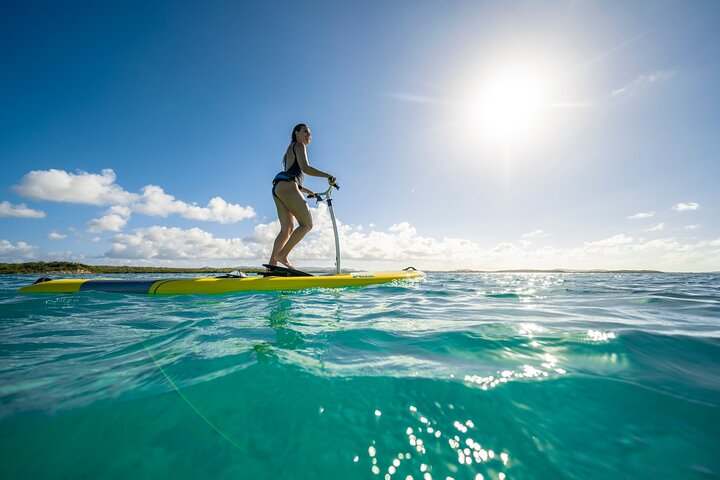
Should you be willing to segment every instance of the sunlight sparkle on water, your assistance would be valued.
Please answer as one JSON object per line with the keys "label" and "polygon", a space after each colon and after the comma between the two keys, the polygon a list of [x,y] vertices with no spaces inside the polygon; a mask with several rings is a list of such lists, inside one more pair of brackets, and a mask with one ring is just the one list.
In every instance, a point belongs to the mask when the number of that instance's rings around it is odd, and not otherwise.
{"label": "sunlight sparkle on water", "polygon": [[[368,448],[368,454],[372,461],[370,467],[372,473],[388,480],[395,478],[417,478],[412,475],[420,475],[422,479],[443,478],[478,478],[487,478],[487,471],[484,475],[476,470],[479,466],[493,461],[495,454],[492,449],[484,448],[477,439],[476,423],[471,419],[455,420],[452,427],[460,434],[444,440],[437,421],[414,406],[410,406],[411,423],[401,430],[405,435],[412,453],[403,451],[392,453],[388,456],[379,454],[380,446],[376,448],[374,440]],[[447,460],[435,465],[428,463],[428,450],[435,458],[440,450],[447,452],[448,446],[455,457],[455,462],[447,464]],[[489,467],[491,472],[507,466],[509,454],[502,452],[496,462]],[[454,410],[455,406],[446,405],[447,410]],[[464,467],[470,470],[464,473],[459,469]],[[471,437],[470,430],[476,431]],[[440,404],[436,404],[438,408],[443,408]]]}
{"label": "sunlight sparkle on water", "polygon": [[606,341],[617,338],[615,334],[611,332],[604,332],[593,330],[588,330],[587,336],[591,340],[589,341],[598,342]]}

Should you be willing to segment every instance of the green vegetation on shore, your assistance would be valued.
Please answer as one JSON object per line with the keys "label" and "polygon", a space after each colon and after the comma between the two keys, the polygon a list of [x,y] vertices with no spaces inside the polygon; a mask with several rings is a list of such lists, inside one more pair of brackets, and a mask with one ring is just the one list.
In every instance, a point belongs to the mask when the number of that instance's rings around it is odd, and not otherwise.
{"label": "green vegetation on shore", "polygon": [[[236,268],[216,268],[210,267],[190,268],[168,267],[148,267],[126,266],[107,266],[89,265],[71,262],[31,262],[29,263],[0,263],[0,274],[104,274],[127,273],[227,273],[238,269]],[[244,268],[239,270],[241,270],[247,273],[257,273],[264,269]]]}

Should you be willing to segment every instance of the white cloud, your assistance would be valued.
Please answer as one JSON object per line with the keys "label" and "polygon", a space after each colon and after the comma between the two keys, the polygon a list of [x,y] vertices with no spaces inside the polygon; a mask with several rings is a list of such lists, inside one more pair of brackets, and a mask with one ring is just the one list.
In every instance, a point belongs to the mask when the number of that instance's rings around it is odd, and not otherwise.
{"label": "white cloud", "polygon": [[[276,220],[267,224],[260,224],[256,225],[251,235],[245,239],[246,241],[260,245],[272,244],[279,231],[279,221]],[[313,210],[311,206],[311,212]],[[316,226],[314,230],[317,230]]]}
{"label": "white cloud", "polygon": [[[503,242],[493,247],[483,248],[468,239],[435,238],[423,236],[409,222],[400,222],[383,231],[338,222],[342,264],[344,268],[379,270],[404,268],[411,265],[421,269],[440,270],[465,268],[482,270],[567,268],[572,269],[652,269],[672,271],[703,271],[720,269],[720,239],[715,246],[712,242],[683,243],[672,237],[648,241],[621,234],[569,248],[552,247],[532,248],[530,242],[522,240],[518,243]],[[235,263],[239,259],[245,265],[257,265],[266,262],[280,223],[276,220],[266,224],[258,224],[247,238],[219,238],[198,228],[186,230],[177,228],[155,227],[135,230],[132,235],[120,234],[112,239],[113,248],[106,254],[113,259],[146,262],[202,265]],[[315,229],[291,252],[290,259],[300,268],[307,266],[323,266],[329,269],[334,265],[335,249],[331,223],[326,205],[311,208]]]}
{"label": "white cloud", "polygon": [[681,212],[686,211],[692,211],[696,210],[700,208],[700,204],[693,202],[682,202],[678,203],[674,206],[672,208],[677,211]]}
{"label": "white cloud", "polygon": [[100,175],[83,172],[75,174],[61,170],[51,169],[44,171],[32,171],[23,177],[20,184],[11,188],[17,193],[29,199],[95,205],[110,205],[115,204],[122,205],[130,203],[136,198],[135,194],[127,192],[115,183],[116,175],[112,169],[103,169]]}
{"label": "white cloud", "polygon": [[623,234],[618,234],[606,239],[592,242],[587,242],[584,244],[586,249],[592,250],[601,247],[613,247],[623,245],[627,245],[633,243],[633,238]]}
{"label": "white cloud", "polygon": [[0,217],[11,217],[34,218],[43,218],[46,216],[45,212],[36,210],[29,208],[24,204],[14,205],[7,201],[0,202]]}
{"label": "white cloud", "polygon": [[[673,271],[710,270],[720,268],[720,249],[713,249],[700,243],[696,244],[682,243],[673,238],[668,238],[642,242],[628,241],[629,237],[625,237],[625,241],[611,242],[595,242],[579,247],[546,252],[557,259],[566,259],[563,263],[571,268],[630,269],[655,269]],[[607,243],[599,249],[599,243]]]}
{"label": "white cloud", "polygon": [[[276,220],[267,224],[258,224],[249,238],[219,238],[198,228],[189,229],[171,228],[156,226],[144,229],[138,229],[132,234],[117,234],[111,241],[113,246],[106,256],[114,258],[136,259],[221,260],[246,259],[258,264],[267,260],[274,240],[279,230],[279,222]],[[435,239],[418,235],[416,229],[407,222],[401,222],[390,227],[387,232],[367,231],[361,226],[350,226],[338,221],[343,261],[374,262],[401,262],[428,259],[439,262],[447,260],[457,262],[471,255],[479,247],[470,241],[457,239]],[[290,260],[318,266],[333,264],[335,255],[334,237],[327,207],[321,203],[317,208],[311,207],[315,229],[293,250]]]}
{"label": "white cloud", "polygon": [[184,229],[173,227],[154,226],[147,228],[136,229],[133,234],[119,234],[111,239],[112,249],[106,253],[107,257],[129,259],[154,259],[165,260],[182,259],[187,260],[226,259],[247,259],[255,256],[254,251],[238,238],[229,239],[217,238],[211,234],[198,228]]}
{"label": "white cloud", "polygon": [[[112,169],[105,169],[99,174],[80,172],[76,174],[56,169],[41,171],[32,171],[24,176],[19,184],[12,187],[15,192],[27,198],[50,201],[95,205],[108,205],[112,206],[103,217],[91,220],[89,224],[89,231],[97,233],[103,231],[120,231],[128,222],[132,212],[153,216],[167,217],[173,213],[188,219],[223,223],[232,223],[254,217],[256,213],[252,207],[229,203],[220,197],[213,197],[205,207],[186,203],[165,192],[161,186],[147,185],[142,190],[142,194],[128,192],[115,183],[116,175]],[[15,207],[4,201],[0,206],[0,217],[5,212],[14,212],[16,216],[44,216],[44,213],[28,209],[23,205]],[[117,209],[128,207],[127,213]]]}
{"label": "white cloud", "polygon": [[22,241],[19,241],[14,244],[8,240],[2,239],[0,242],[0,259],[7,262],[18,262],[36,260],[40,252],[40,248]]}
{"label": "white cloud", "polygon": [[94,233],[99,233],[105,231],[109,231],[118,232],[126,225],[131,215],[131,211],[129,207],[121,206],[114,206],[106,211],[105,215],[99,218],[93,219],[88,222],[88,231]]}
{"label": "white cloud", "polygon": [[[455,263],[472,256],[474,251],[480,247],[467,240],[446,238],[440,239],[418,235],[416,229],[407,222],[400,222],[389,227],[387,232],[377,231],[373,229],[368,231],[361,226],[347,225],[338,220],[338,228],[341,244],[341,253],[344,264],[355,262],[367,263],[397,267],[397,263],[425,261]],[[314,231],[291,253],[291,260],[295,258],[310,261],[314,264],[331,264],[335,256],[334,236],[326,204],[321,204],[316,208],[311,208],[314,224]],[[273,228],[268,229],[276,234],[279,228],[276,220]],[[269,255],[271,243],[265,251]]]}
{"label": "white cloud", "polygon": [[631,219],[643,219],[653,217],[655,213],[654,211],[650,212],[640,212],[635,214],[628,217],[626,218]]}
{"label": "white cloud", "polygon": [[235,204],[231,204],[219,197],[212,198],[206,207],[200,207],[194,204],[188,204],[182,201],[176,200],[174,196],[165,193],[161,187],[154,185],[144,186],[141,199],[133,205],[133,211],[151,216],[166,217],[171,214],[178,214],[186,218],[194,220],[213,221],[224,224],[231,223],[254,217],[256,213],[252,207],[245,207]]}
{"label": "white cloud", "polygon": [[68,236],[57,231],[52,231],[48,234],[48,238],[52,240],[59,240],[66,239],[67,237]]}
{"label": "white cloud", "polygon": [[555,268],[578,269],[652,269],[670,271],[704,271],[720,269],[720,241],[717,246],[707,242],[683,243],[673,238],[658,239],[650,241],[637,240],[622,233],[608,238],[569,248],[546,247],[531,249],[508,243],[501,244],[489,250],[481,249],[474,254],[474,261],[470,268],[493,270],[498,269],[542,269]]}
{"label": "white cloud", "polygon": [[666,224],[661,222],[661,223],[656,224],[646,229],[645,231],[651,232],[652,231],[663,231],[665,228]]}
{"label": "white cloud", "polygon": [[547,237],[550,235],[542,230],[534,230],[523,235],[522,238],[528,238],[532,239],[535,238],[542,238]]}
{"label": "white cloud", "polygon": [[656,72],[641,75],[622,87],[612,91],[611,98],[629,97],[635,95],[651,86],[659,82],[666,81],[673,77],[675,73],[674,71],[665,71],[661,70]]}
{"label": "white cloud", "polygon": [[697,230],[703,227],[702,226],[701,224],[690,224],[692,225],[688,225],[684,226],[684,229],[691,230]]}
{"label": "white cloud", "polygon": [[[566,268],[573,269],[651,269],[671,271],[697,271],[720,270],[720,239],[710,241],[684,242],[674,238],[662,238],[649,241],[642,238],[637,239],[622,233],[598,240],[585,242],[575,247],[561,248],[550,246],[535,249],[527,239],[516,243],[505,242],[489,247],[482,247],[467,239],[436,238],[423,236],[409,222],[400,222],[383,231],[361,226],[347,225],[338,221],[343,267],[352,269],[393,270],[409,266],[430,270],[441,270],[465,268],[481,270]],[[267,260],[274,240],[280,225],[276,220],[266,224],[258,224],[247,238],[221,238],[198,228],[186,229],[159,226],[137,229],[131,234],[117,234],[110,241],[112,245],[105,258],[111,263],[125,263],[187,265],[258,265]],[[334,239],[327,207],[321,203],[317,208],[311,208],[315,227],[291,254],[290,258],[298,267],[317,266],[332,268],[335,256]],[[14,246],[17,256],[37,254],[37,248],[20,243]],[[11,245],[6,240],[3,246],[7,252]]]}
{"label": "white cloud", "polygon": [[[398,222],[384,231],[378,231],[376,226],[347,225],[338,220],[342,259],[344,268],[378,270],[403,268],[410,265],[427,270],[440,270],[464,268],[481,270],[566,268],[571,269],[654,269],[672,271],[697,271],[720,270],[720,239],[690,243],[673,238],[662,238],[654,240],[637,239],[622,233],[598,240],[586,242],[574,247],[560,248],[549,246],[534,248],[529,240],[523,239],[516,243],[505,242],[485,248],[467,239],[424,237],[410,222]],[[258,265],[267,260],[274,239],[279,229],[279,221],[258,224],[247,238],[222,238],[198,228],[185,229],[160,226],[137,229],[131,234],[118,234],[110,239],[111,247],[103,261],[122,263],[189,265],[237,264]],[[315,228],[291,254],[291,260],[298,266],[333,266],[335,254],[334,239],[327,206],[311,207]],[[0,257],[20,261],[39,258],[39,248],[23,242],[14,244],[4,239],[0,244]],[[129,215],[130,207],[115,206],[108,210],[106,217],[116,215],[122,219]],[[527,238],[544,235],[538,231],[530,231]],[[57,253],[41,255],[44,259],[57,257]],[[106,228],[113,223],[107,219]]]}

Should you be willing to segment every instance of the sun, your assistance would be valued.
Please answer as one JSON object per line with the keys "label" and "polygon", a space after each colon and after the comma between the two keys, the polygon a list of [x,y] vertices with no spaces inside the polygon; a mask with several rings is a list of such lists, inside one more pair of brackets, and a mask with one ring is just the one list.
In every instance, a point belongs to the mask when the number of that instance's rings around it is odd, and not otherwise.
{"label": "sun", "polygon": [[542,103],[542,87],[538,79],[527,75],[515,74],[501,75],[490,84],[484,93],[479,108],[484,127],[496,133],[507,134],[515,134],[526,133],[534,127],[539,120]]}
{"label": "sun", "polygon": [[467,123],[474,138],[480,137],[485,143],[503,146],[516,145],[527,142],[540,135],[545,126],[543,113],[547,102],[548,87],[546,78],[540,71],[526,68],[510,68],[498,70],[482,79],[478,86],[473,98],[467,105]]}
{"label": "sun", "polygon": [[587,115],[593,103],[577,100],[586,95],[587,86],[577,78],[574,57],[558,49],[544,49],[540,47],[531,50],[497,49],[494,54],[463,63],[456,69],[449,71],[445,102],[436,102],[443,107],[440,126],[431,132],[441,140],[448,157],[474,169],[493,172],[499,170],[507,173],[536,164],[540,167],[555,159],[545,154],[566,144]]}

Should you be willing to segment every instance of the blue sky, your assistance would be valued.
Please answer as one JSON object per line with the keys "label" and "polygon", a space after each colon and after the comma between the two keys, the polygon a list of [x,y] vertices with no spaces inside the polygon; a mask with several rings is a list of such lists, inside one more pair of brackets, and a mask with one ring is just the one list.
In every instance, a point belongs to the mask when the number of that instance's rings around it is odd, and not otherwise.
{"label": "blue sky", "polygon": [[[341,226],[343,265],[350,268],[500,269],[507,268],[646,268],[676,271],[720,270],[719,178],[720,84],[720,6],[716,2],[646,1],[573,1],[213,2],[13,2],[0,17],[3,74],[0,78],[0,261],[71,260],[94,264],[255,266],[266,261],[278,226],[269,188],[295,123],[309,123],[314,137],[308,151],[311,164],[337,176],[342,187],[334,203]],[[334,247],[326,208],[312,204],[316,228],[290,257],[297,266],[332,266]],[[323,180],[308,178],[305,186],[320,190]]]}

